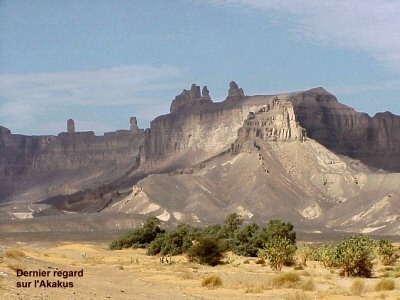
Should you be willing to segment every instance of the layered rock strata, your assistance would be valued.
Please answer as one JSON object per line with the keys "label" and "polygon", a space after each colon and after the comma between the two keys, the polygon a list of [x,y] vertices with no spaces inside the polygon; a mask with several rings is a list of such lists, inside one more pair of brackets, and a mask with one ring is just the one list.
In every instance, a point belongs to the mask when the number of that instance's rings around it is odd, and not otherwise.
{"label": "layered rock strata", "polygon": [[231,143],[235,142],[237,135],[237,131],[242,125],[249,112],[255,111],[265,103],[265,97],[257,97],[256,101],[251,101],[247,102],[242,89],[238,87],[236,83],[231,81],[226,101],[217,103],[213,103],[211,99],[199,103],[209,93],[205,93],[203,88],[203,98],[199,98],[200,87],[193,84],[190,92],[185,91],[173,100],[171,106],[171,114],[160,116],[153,120],[150,124],[150,129],[146,131],[146,140],[145,153],[147,161],[157,162],[169,157],[173,156],[178,153],[196,152],[197,154],[192,163],[198,162],[202,159],[218,154],[219,152],[229,148]]}
{"label": "layered rock strata", "polygon": [[121,130],[114,132],[106,133],[102,136],[97,136],[92,132],[73,132],[73,122],[68,121],[67,132],[61,133],[57,136],[27,136],[12,134],[10,130],[0,127],[0,202],[9,201],[30,202],[61,194],[70,194],[84,189],[93,188],[116,180],[138,163],[141,148],[144,143],[144,129],[126,130]]}
{"label": "layered rock strata", "polygon": [[317,88],[308,91],[290,94],[290,101],[294,104],[297,117],[302,127],[306,128],[309,137],[317,141],[336,153],[342,154],[360,160],[366,164],[374,167],[396,172],[400,172],[400,117],[389,112],[379,113],[372,117],[365,113],[356,112],[353,108],[347,106],[339,102],[336,97],[322,88]]}
{"label": "layered rock strata", "polygon": [[400,172],[400,117],[387,113],[378,114],[371,118],[366,114],[356,112],[351,108],[338,102],[336,98],[322,88],[274,96],[245,96],[243,90],[234,82],[230,82],[227,99],[223,102],[213,103],[208,88],[193,84],[189,90],[185,90],[173,100],[170,109],[171,113],[155,118],[146,131],[138,128],[136,117],[130,119],[130,130],[122,130],[96,137],[93,132],[76,132],[73,120],[68,121],[67,131],[57,136],[26,136],[13,134],[6,128],[0,126],[0,201],[34,201],[61,194],[68,194],[110,182],[118,182],[119,178],[135,166],[143,170],[143,176],[154,171],[160,164],[170,161],[170,168],[188,167],[230,149],[231,145],[239,138],[254,137],[270,141],[288,141],[305,139],[305,129],[308,136],[335,152],[359,159],[367,164],[387,170]]}
{"label": "layered rock strata", "polygon": [[293,104],[287,98],[281,99],[275,97],[272,102],[267,104],[257,111],[255,112],[250,112],[242,127],[238,130],[238,139],[232,146],[232,152],[237,153],[240,149],[242,143],[253,138],[258,138],[264,141],[269,141],[273,142],[282,141],[304,141],[306,138],[306,130],[300,126],[296,119],[296,117]]}

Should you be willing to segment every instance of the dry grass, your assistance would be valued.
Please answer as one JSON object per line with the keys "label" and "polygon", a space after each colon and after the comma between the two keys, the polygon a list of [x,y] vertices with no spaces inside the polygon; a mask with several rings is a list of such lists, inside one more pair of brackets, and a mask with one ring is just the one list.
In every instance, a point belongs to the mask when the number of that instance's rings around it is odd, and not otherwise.
{"label": "dry grass", "polygon": [[296,273],[292,272],[288,272],[279,275],[273,279],[273,286],[279,288],[294,288],[300,280],[300,276]]}
{"label": "dry grass", "polygon": [[395,285],[394,280],[390,279],[382,278],[381,280],[376,283],[375,287],[375,291],[386,291],[393,290],[395,289]]}
{"label": "dry grass", "polygon": [[271,285],[270,282],[266,281],[258,280],[257,280],[249,282],[247,280],[243,285],[245,293],[261,293],[265,290],[267,290],[271,289]]}
{"label": "dry grass", "polygon": [[224,282],[224,286],[231,289],[238,290],[244,290],[245,293],[260,293],[265,290],[270,290],[272,287],[271,280],[265,276],[261,276],[257,274],[252,275],[244,274],[234,274],[236,275],[231,274]]}
{"label": "dry grass", "polygon": [[220,277],[217,275],[210,275],[203,278],[201,284],[202,287],[214,288],[218,287],[222,285],[222,281]]}
{"label": "dry grass", "polygon": [[5,251],[5,256],[8,258],[12,258],[16,259],[21,257],[25,257],[25,253],[17,249],[13,248],[10,248]]}
{"label": "dry grass", "polygon": [[395,266],[397,267],[385,267],[383,270],[385,271],[381,277],[388,278],[399,278],[400,276],[400,266]]}
{"label": "dry grass", "polygon": [[364,291],[365,289],[365,285],[363,280],[361,279],[354,279],[350,287],[350,292],[352,295],[356,295],[360,296]]}
{"label": "dry grass", "polygon": [[294,294],[287,295],[285,298],[285,300],[307,300],[311,299],[305,292],[299,291],[298,290],[294,292]]}
{"label": "dry grass", "polygon": [[89,263],[94,266],[98,264],[103,264],[104,262],[104,257],[98,256],[94,256],[96,257],[90,257],[86,259],[86,262]]}
{"label": "dry grass", "polygon": [[[89,268],[93,276],[87,276],[77,283],[75,292],[83,295],[82,299],[92,299],[97,298],[85,287],[94,286],[99,299],[115,287],[120,299],[124,298],[119,289],[121,285],[133,287],[124,289],[127,294],[141,289],[153,299],[157,298],[156,293],[165,295],[165,298],[184,298],[183,294],[190,290],[191,295],[195,298],[201,299],[206,294],[211,299],[248,299],[252,298],[301,300],[316,299],[345,299],[349,298],[366,299],[397,299],[397,290],[391,291],[386,284],[380,284],[378,291],[374,291],[374,285],[382,278],[352,279],[339,277],[338,272],[331,273],[317,263],[315,269],[313,261],[309,262],[307,267],[299,271],[287,268],[282,272],[277,272],[265,267],[256,264],[257,259],[240,258],[241,267],[237,268],[228,264],[211,267],[188,262],[184,256],[173,265],[160,264],[158,257],[147,256],[140,250],[127,250],[126,253],[116,252],[109,253],[101,248],[85,260],[80,259],[80,248],[74,252],[67,252],[63,249],[55,248],[49,251],[49,259],[44,258],[42,249],[36,255],[33,247],[27,248],[14,246],[17,250],[22,250],[28,258],[20,259],[8,258],[3,251],[4,260],[0,267],[0,271],[12,274],[15,269],[29,270],[44,269],[48,267],[66,269],[73,265]],[[14,299],[11,294],[20,293],[20,299],[36,299],[43,298],[43,292],[37,289],[28,290],[16,289],[13,276],[7,276],[2,279],[0,274],[0,283],[4,285],[0,292],[7,295],[4,299]],[[396,267],[385,267],[378,265],[382,270],[374,272],[380,276],[386,272],[398,271]],[[49,299],[60,299],[67,298],[67,293],[61,295],[49,289]],[[104,276],[108,277],[114,286],[109,287],[99,283]],[[397,289],[399,279],[387,278],[394,280]],[[178,287],[180,291],[170,288],[171,284]],[[96,267],[88,267],[92,263],[96,263]],[[67,259],[61,257],[67,253]],[[151,282],[148,285],[142,282]],[[247,259],[250,263],[244,263]]]}
{"label": "dry grass", "polygon": [[314,291],[316,287],[315,286],[314,280],[311,278],[308,279],[302,283],[301,288],[302,286],[303,291]]}
{"label": "dry grass", "polygon": [[7,265],[7,267],[13,270],[14,271],[18,270],[17,269],[23,270],[27,269],[25,268],[27,267],[19,263],[13,263],[9,262]]}
{"label": "dry grass", "polygon": [[302,272],[297,272],[302,276],[308,277],[311,276],[309,272],[305,270],[300,271]]}
{"label": "dry grass", "polygon": [[177,276],[180,278],[186,280],[191,280],[197,278],[197,276],[194,276],[196,275],[192,273],[187,271],[183,271]]}

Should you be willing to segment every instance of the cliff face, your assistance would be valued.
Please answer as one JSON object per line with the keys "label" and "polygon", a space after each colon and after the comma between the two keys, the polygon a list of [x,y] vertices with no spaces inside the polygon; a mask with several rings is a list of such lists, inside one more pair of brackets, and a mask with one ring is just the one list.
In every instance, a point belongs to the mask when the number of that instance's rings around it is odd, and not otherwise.
{"label": "cliff face", "polygon": [[300,92],[271,96],[246,96],[243,91],[235,82],[230,82],[227,99],[223,102],[213,103],[207,87],[202,87],[193,84],[189,90],[185,90],[172,101],[169,114],[155,118],[146,131],[139,129],[135,116],[130,119],[131,130],[122,130],[96,137],[93,132],[76,132],[73,120],[68,121],[67,132],[54,136],[26,136],[13,134],[6,128],[0,126],[0,202],[9,201],[35,201],[62,194],[70,194],[83,190],[114,182],[118,185],[118,180],[134,168],[141,170],[143,177],[168,163],[170,168],[189,167],[233,147],[234,152],[236,146],[251,138],[260,138],[267,141],[301,141],[308,137],[315,140],[336,153],[359,159],[368,165],[400,173],[400,117],[389,113],[383,113],[370,117],[338,102],[336,97],[321,88]]}
{"label": "cliff face", "polygon": [[[159,162],[166,158],[187,152],[197,152],[196,157],[193,157],[192,164],[231,148],[230,145],[237,139],[237,132],[250,112],[256,111],[262,107],[270,97],[250,97],[244,96],[243,90],[235,83],[231,81],[227,99],[225,101],[217,103],[212,103],[211,99],[207,101],[192,101],[192,97],[187,97],[185,106],[181,101],[178,110],[176,99],[181,99],[179,95],[172,103],[171,108],[171,114],[160,116],[153,120],[150,125],[150,129],[147,131],[145,152],[146,156],[146,160],[155,163]],[[192,85],[191,91],[195,90]],[[201,89],[197,87],[198,92]]]}
{"label": "cliff face", "polygon": [[31,168],[35,154],[45,148],[55,137],[53,136],[33,136],[17,135],[11,134],[10,130],[4,127],[0,126],[0,201],[10,195],[18,185],[15,181],[22,176],[27,169]]}
{"label": "cliff face", "polygon": [[400,172],[400,117],[387,112],[376,114],[373,118],[364,113],[360,113],[349,107],[338,102],[336,97],[321,88],[319,88],[299,93],[293,93],[289,98],[293,102],[298,120],[303,127],[306,128],[308,136],[322,144],[334,152],[358,159],[366,164],[374,167],[396,172]]}
{"label": "cliff face", "polygon": [[293,104],[287,98],[281,99],[275,97],[272,101],[268,103],[256,112],[250,112],[242,127],[238,130],[238,137],[236,141],[232,146],[232,152],[238,154],[244,142],[257,138],[263,141],[281,142],[282,141],[305,141],[306,137],[306,131],[297,122]]}
{"label": "cliff face", "polygon": [[107,133],[103,136],[95,136],[93,132],[76,132],[62,133],[57,136],[27,136],[11,134],[9,130],[3,127],[0,132],[0,177],[1,181],[0,202],[5,201],[31,202],[60,194],[70,194],[80,190],[94,187],[111,182],[120,177],[138,163],[140,149],[144,143],[144,130],[122,130],[115,132]]}

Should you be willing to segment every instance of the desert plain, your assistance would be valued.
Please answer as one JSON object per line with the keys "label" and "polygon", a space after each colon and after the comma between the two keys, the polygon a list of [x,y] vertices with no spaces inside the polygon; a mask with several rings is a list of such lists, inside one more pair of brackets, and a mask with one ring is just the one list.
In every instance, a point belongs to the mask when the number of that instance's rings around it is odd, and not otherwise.
{"label": "desert plain", "polygon": [[[166,257],[162,263],[160,256],[148,256],[144,249],[108,250],[109,241],[96,239],[85,241],[81,239],[69,240],[54,238],[36,240],[31,238],[27,239],[20,236],[1,239],[0,280],[0,299],[400,299],[400,261],[388,268],[378,263],[374,265],[372,278],[355,278],[341,277],[338,269],[325,269],[320,262],[308,261],[305,267],[285,267],[280,271],[274,271],[266,264],[260,263],[259,258],[240,257],[229,252],[225,253],[224,264],[213,267],[190,262],[185,255]],[[64,288],[58,287],[34,287],[34,280],[73,282],[73,287]],[[395,282],[395,290],[377,291],[376,285],[384,277],[388,277]],[[49,277],[31,277],[17,276],[17,269],[27,271],[44,271]],[[54,276],[54,271],[78,271],[83,269],[83,276],[66,278]],[[220,278],[220,284],[206,284],[204,278]],[[281,280],[289,273],[298,275],[294,281]],[[32,282],[30,287],[17,287],[17,282]]]}

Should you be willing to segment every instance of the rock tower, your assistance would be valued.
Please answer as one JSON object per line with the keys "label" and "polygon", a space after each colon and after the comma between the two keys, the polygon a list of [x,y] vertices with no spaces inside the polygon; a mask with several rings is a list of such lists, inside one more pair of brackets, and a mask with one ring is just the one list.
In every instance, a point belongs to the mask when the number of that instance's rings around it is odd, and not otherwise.
{"label": "rock tower", "polygon": [[67,122],[67,132],[70,133],[75,133],[75,124],[73,119],[68,119]]}

